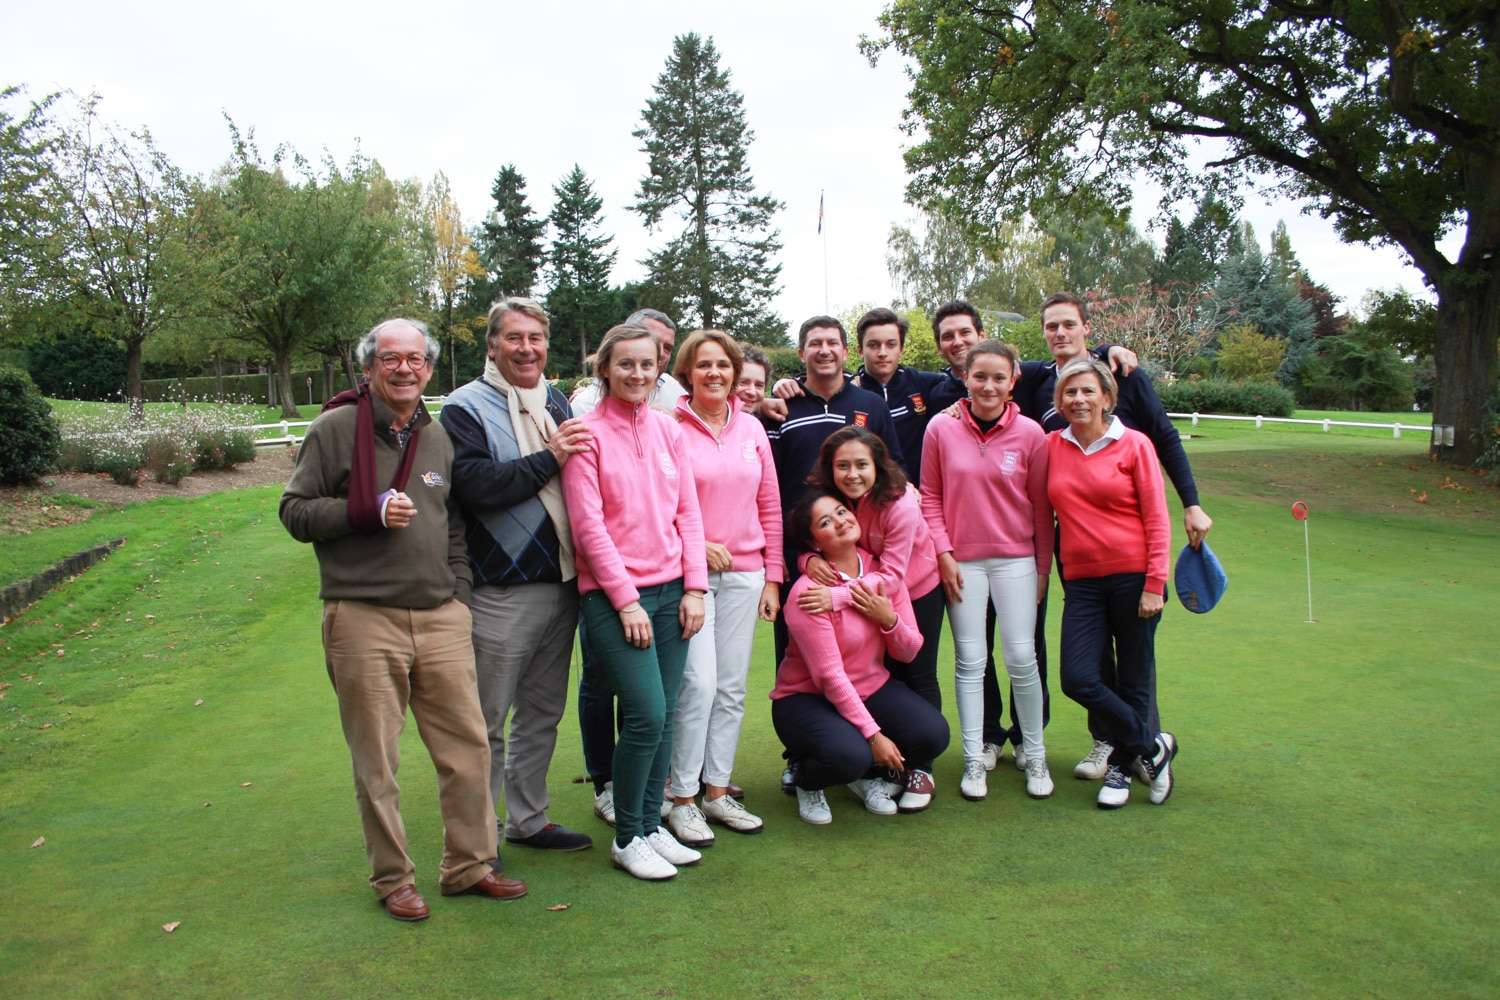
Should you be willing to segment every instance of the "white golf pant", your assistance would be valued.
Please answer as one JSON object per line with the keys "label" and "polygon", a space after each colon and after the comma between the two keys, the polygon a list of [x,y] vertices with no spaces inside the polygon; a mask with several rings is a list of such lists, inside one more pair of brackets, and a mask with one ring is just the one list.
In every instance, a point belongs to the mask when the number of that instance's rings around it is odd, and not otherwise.
{"label": "white golf pant", "polygon": [[710,573],[703,628],[690,640],[674,721],[672,765],[667,794],[676,797],[692,797],[698,793],[700,773],[708,784],[725,787],[729,783],[742,726],[748,674],[760,597],[765,583],[764,569],[753,571]]}
{"label": "white golf pant", "polygon": [[986,616],[988,599],[994,601],[1004,663],[1010,680],[1015,712],[1022,732],[1023,747],[1028,757],[1042,759],[1045,752],[1042,740],[1043,693],[1037,666],[1034,638],[1037,607],[1037,577],[1034,557],[992,558],[958,563],[963,586],[961,601],[948,604],[956,658],[955,689],[965,761],[978,761],[982,755],[983,723],[983,676],[987,657]]}

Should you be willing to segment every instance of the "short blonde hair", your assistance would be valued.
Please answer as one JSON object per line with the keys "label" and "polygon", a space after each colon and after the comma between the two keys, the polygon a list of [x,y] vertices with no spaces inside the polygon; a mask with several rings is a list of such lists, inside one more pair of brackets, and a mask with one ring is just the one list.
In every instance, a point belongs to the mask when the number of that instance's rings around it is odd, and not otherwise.
{"label": "short blonde hair", "polygon": [[[607,331],[593,357],[593,369],[595,377],[601,385],[601,397],[609,394],[609,386],[607,372],[612,353],[619,344],[640,339],[651,339],[659,348],[659,343],[655,335],[645,327],[626,323],[614,326]],[[653,351],[653,360],[657,357]]]}
{"label": "short blonde hair", "polygon": [[676,364],[673,373],[678,382],[691,394],[690,374],[696,359],[696,354],[703,344],[710,342],[718,344],[728,356],[733,369],[733,375],[730,387],[731,394],[738,384],[744,363],[743,352],[733,338],[723,331],[715,329],[693,331],[678,349]]}
{"label": "short blonde hair", "polygon": [[1105,415],[1112,413],[1118,397],[1118,385],[1107,364],[1091,356],[1086,355],[1068,362],[1058,371],[1053,396],[1053,405],[1060,413],[1062,408],[1062,394],[1067,382],[1077,376],[1090,373],[1096,376],[1102,393],[1107,397],[1108,403],[1105,409]]}

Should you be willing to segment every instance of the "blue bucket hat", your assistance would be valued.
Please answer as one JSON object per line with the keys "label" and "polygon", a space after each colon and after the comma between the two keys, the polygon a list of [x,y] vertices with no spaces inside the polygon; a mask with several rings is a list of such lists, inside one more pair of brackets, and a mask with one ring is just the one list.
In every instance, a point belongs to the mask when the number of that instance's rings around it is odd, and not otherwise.
{"label": "blue bucket hat", "polygon": [[1218,603],[1227,588],[1227,577],[1221,565],[1204,540],[1196,549],[1189,545],[1184,546],[1177,558],[1175,574],[1175,584],[1180,602],[1188,611],[1201,614],[1209,611]]}

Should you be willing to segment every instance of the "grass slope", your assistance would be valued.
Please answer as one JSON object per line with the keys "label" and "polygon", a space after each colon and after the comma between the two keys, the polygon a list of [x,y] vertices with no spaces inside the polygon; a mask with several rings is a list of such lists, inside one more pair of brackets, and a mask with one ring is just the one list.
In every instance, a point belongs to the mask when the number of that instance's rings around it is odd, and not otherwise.
{"label": "grass slope", "polygon": [[[1004,765],[983,804],[959,799],[957,747],[938,760],[935,808],[922,816],[877,819],[836,791],[832,827],[809,828],[775,789],[781,760],[769,722],[770,634],[760,634],[737,776],[768,828],[757,838],[722,834],[701,865],[668,884],[646,886],[608,869],[604,827],[591,817],[571,703],[552,770],[553,819],[596,835],[595,850],[561,857],[507,848],[507,870],[531,883],[532,896],[514,904],[437,897],[434,877],[441,835],[431,771],[413,725],[404,737],[404,817],[432,920],[403,926],[381,915],[371,896],[335,704],[321,662],[313,553],[289,541],[275,518],[275,488],[128,509],[128,546],[0,633],[0,861],[9,903],[0,939],[9,996],[366,996],[389,992],[447,996],[967,996],[1079,994],[1489,996],[1500,986],[1487,950],[1498,903],[1496,750],[1481,734],[1497,705],[1493,568],[1500,545],[1500,502],[1466,481],[1443,490],[1444,474],[1402,443],[1249,430],[1216,433],[1189,444],[1232,583],[1222,608],[1201,618],[1172,605],[1160,636],[1162,714],[1183,739],[1179,790],[1169,806],[1098,812],[1092,786],[1067,776],[1088,742],[1079,710],[1058,694],[1047,739],[1059,792],[1046,803],[1025,799],[1020,774]],[[1311,502],[1316,624],[1306,624],[1301,530],[1285,511],[1294,495]],[[948,668],[944,698],[957,737]]]}

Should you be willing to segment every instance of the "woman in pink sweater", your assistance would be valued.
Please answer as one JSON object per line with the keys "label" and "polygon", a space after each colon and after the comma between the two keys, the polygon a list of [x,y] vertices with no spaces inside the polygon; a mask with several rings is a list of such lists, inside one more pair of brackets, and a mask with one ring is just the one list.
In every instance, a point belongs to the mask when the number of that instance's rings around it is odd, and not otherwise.
{"label": "woman in pink sweater", "polygon": [[[680,347],[674,374],[688,394],[678,400],[676,412],[687,463],[691,468],[704,525],[708,576],[704,628],[690,640],[675,718],[672,764],[668,792],[674,801],[667,823],[678,841],[697,848],[714,842],[710,821],[740,833],[758,833],[764,824],[729,794],[730,779],[743,720],[746,689],[757,617],[772,622],[780,609],[780,586],[784,578],[781,511],[775,467],[766,433],[758,420],[743,411],[735,392],[743,364],[740,347],[722,330],[694,331]],[[702,775],[704,789],[703,808],[695,803]]]}
{"label": "woman in pink sweater", "polygon": [[[1151,785],[1151,802],[1163,803],[1172,791],[1171,762],[1178,748],[1172,733],[1156,732],[1150,721],[1155,692],[1154,634],[1163,608],[1169,557],[1170,531],[1161,473],[1151,441],[1112,415],[1118,388],[1106,364],[1086,357],[1065,364],[1057,375],[1054,404],[1069,426],[1048,436],[1048,494],[1060,525],[1060,569],[1066,594],[1062,624],[1062,686],[1064,693],[1087,708],[1114,747],[1097,801],[1101,808],[1119,808],[1128,802],[1132,769]],[[1116,662],[1114,678],[1101,677],[1101,664],[1112,641]]]}
{"label": "woman in pink sweater", "polygon": [[674,710],[690,638],[702,628],[707,580],[702,523],[691,469],[677,422],[650,409],[648,399],[657,379],[657,344],[650,330],[623,324],[608,331],[598,350],[596,367],[604,394],[599,406],[582,418],[593,434],[589,450],[574,455],[563,468],[563,487],[574,539],[582,625],[591,651],[618,697],[623,718],[613,758],[613,791],[617,831],[611,852],[614,863],[640,879],[662,879],[676,876],[676,866],[695,863],[702,855],[680,844],[658,821],[670,759]]}
{"label": "woman in pink sweater", "polygon": [[[825,439],[810,478],[816,488],[840,497],[858,519],[863,547],[879,558],[879,574],[889,594],[902,585],[910,596],[916,623],[923,640],[922,648],[908,662],[888,657],[886,668],[941,713],[941,696],[936,670],[945,601],[939,582],[934,544],[920,509],[919,496],[878,436],[859,426],[847,426]],[[816,581],[798,597],[801,608],[808,611],[840,610],[848,606],[850,594],[826,560],[814,555],[802,558],[802,569]],[[927,808],[935,791],[932,759],[914,759],[908,761],[897,806],[901,812],[918,812]],[[885,792],[883,784],[870,789],[877,798]],[[878,801],[871,807],[883,809]]]}
{"label": "woman in pink sweater", "polygon": [[1020,370],[1020,357],[1011,346],[989,339],[970,349],[965,383],[970,395],[930,421],[924,438],[922,471],[922,509],[934,540],[953,633],[956,665],[955,691],[966,760],[959,790],[969,800],[983,799],[988,791],[983,755],[983,678],[987,654],[987,606],[993,601],[1022,742],[1027,794],[1046,799],[1054,790],[1043,743],[1043,695],[1034,642],[1037,605],[1045,591],[1051,563],[1052,513],[1046,494],[1047,470],[1046,437],[1040,425],[1022,415],[1010,395]]}
{"label": "woman in pink sweater", "polygon": [[910,599],[899,577],[889,584],[873,554],[858,548],[861,526],[839,496],[812,490],[793,510],[787,529],[797,544],[821,555],[848,589],[849,603],[844,609],[808,612],[796,600],[815,581],[804,575],[791,586],[784,612],[790,640],[771,695],[773,724],[792,762],[800,818],[812,824],[827,824],[832,818],[823,790],[844,783],[874,812],[893,815],[897,810],[888,787],[877,797],[871,790],[885,783],[871,774],[877,768],[901,771],[909,760],[932,760],[948,746],[948,726],[941,713],[886,670],[886,657],[908,661],[920,651],[924,640],[916,626]]}

